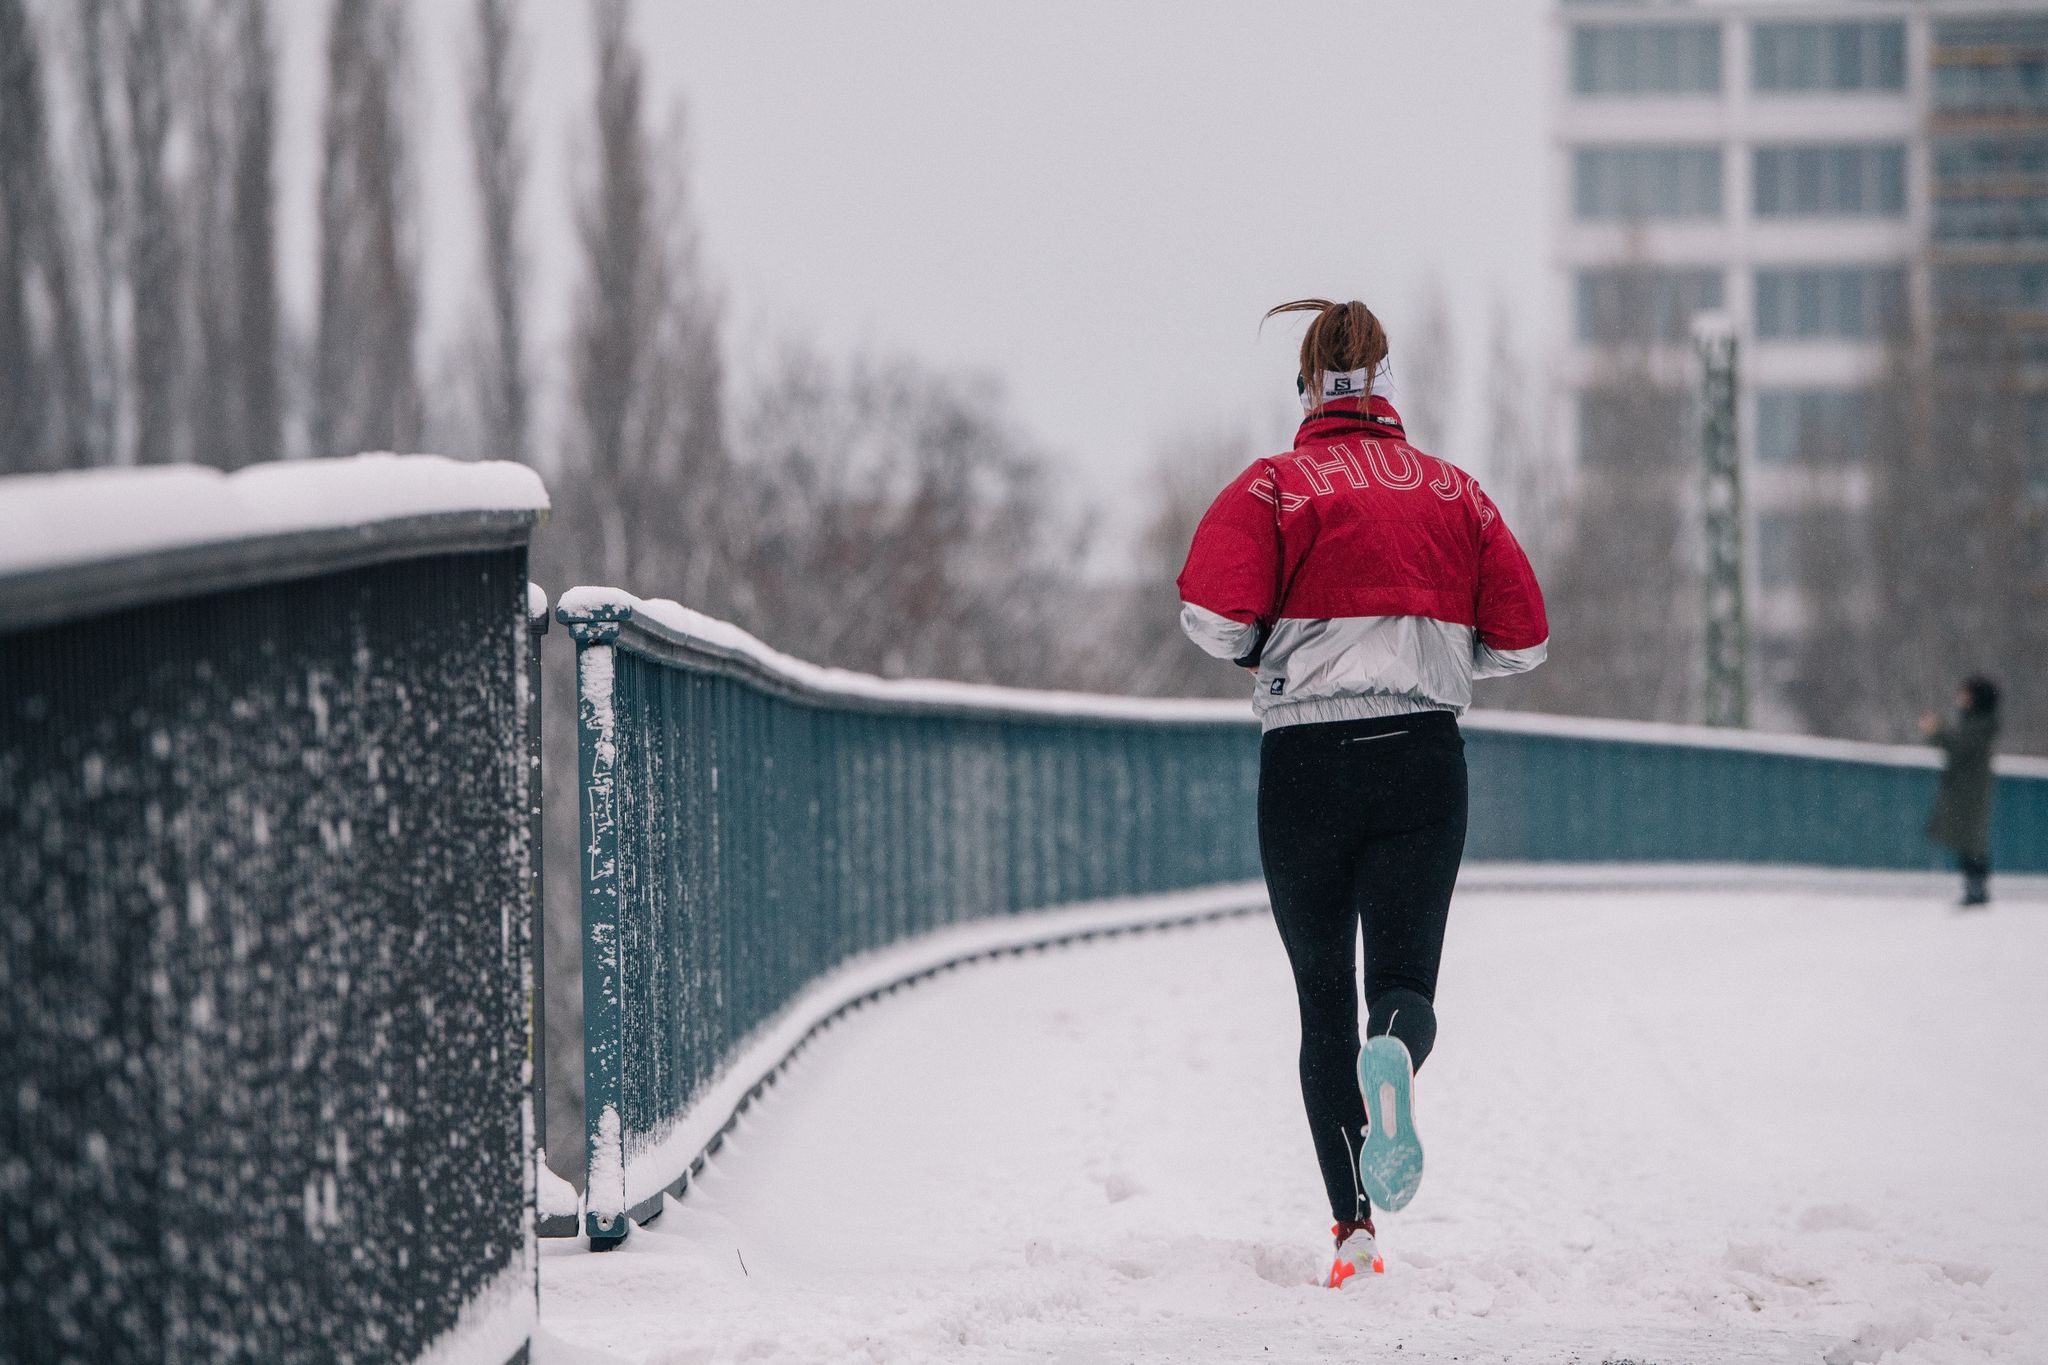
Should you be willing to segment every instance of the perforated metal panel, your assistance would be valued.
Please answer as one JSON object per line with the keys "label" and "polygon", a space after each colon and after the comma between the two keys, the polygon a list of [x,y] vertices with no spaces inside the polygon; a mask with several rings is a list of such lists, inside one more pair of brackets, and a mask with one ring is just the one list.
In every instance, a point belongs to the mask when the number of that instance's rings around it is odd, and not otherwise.
{"label": "perforated metal panel", "polygon": [[513,547],[380,562],[0,633],[0,991],[9,1018],[0,1039],[0,1360],[410,1360],[488,1290],[530,1297],[525,970],[529,924],[524,695],[526,552]]}

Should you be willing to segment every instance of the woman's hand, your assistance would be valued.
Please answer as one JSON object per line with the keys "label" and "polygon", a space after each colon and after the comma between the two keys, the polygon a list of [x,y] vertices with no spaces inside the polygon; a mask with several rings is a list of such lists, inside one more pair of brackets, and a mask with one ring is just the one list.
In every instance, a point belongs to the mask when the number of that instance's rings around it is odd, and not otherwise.
{"label": "woman's hand", "polygon": [[1940,729],[1940,719],[1933,711],[1923,712],[1919,720],[1919,728],[1923,735],[1932,735]]}

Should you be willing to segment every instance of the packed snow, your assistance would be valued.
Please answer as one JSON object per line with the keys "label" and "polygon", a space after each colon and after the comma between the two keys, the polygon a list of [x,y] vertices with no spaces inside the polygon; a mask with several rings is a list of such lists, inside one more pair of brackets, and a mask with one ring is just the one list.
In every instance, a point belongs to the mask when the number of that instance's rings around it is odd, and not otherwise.
{"label": "packed snow", "polygon": [[635,1206],[672,1184],[710,1144],[758,1086],[834,1017],[868,998],[996,953],[1021,950],[1076,938],[1155,927],[1238,912],[1261,902],[1261,892],[1253,883],[1236,883],[1161,896],[1110,899],[1023,915],[982,917],[910,938],[856,957],[819,979],[745,1041],[679,1120],[657,1139],[626,1154],[623,1200],[607,1206],[593,1199],[592,1207],[601,1212]]}
{"label": "packed snow", "polygon": [[1951,911],[1945,881],[1778,875],[1730,888],[1650,889],[1604,878],[1567,889],[1511,890],[1512,876],[1474,876],[1456,903],[1439,1000],[1443,1032],[1417,1093],[1430,1170],[1415,1204],[1380,1221],[1388,1275],[1332,1294],[1310,1283],[1325,1268],[1327,1219],[1295,1088],[1293,998],[1282,953],[1262,912],[1207,927],[1108,940],[970,967],[853,1013],[820,1035],[748,1114],[683,1200],[607,1255],[568,1241],[542,1245],[540,1362],[1334,1360],[1576,1362],[2037,1362],[2048,1358],[2048,1074],[2047,881],[2007,879],[1991,913]]}
{"label": "packed snow", "polygon": [[413,1365],[497,1365],[514,1357],[522,1343],[530,1339],[533,1324],[532,1265],[528,1252],[518,1256],[463,1307],[454,1326],[434,1341],[414,1360]]}
{"label": "packed snow", "polygon": [[415,516],[472,511],[543,511],[550,503],[537,473],[524,465],[501,461],[464,462],[440,456],[371,453],[342,458],[275,461],[228,473],[200,466],[178,465],[76,471],[0,479],[0,576],[172,549],[302,531],[338,529]]}

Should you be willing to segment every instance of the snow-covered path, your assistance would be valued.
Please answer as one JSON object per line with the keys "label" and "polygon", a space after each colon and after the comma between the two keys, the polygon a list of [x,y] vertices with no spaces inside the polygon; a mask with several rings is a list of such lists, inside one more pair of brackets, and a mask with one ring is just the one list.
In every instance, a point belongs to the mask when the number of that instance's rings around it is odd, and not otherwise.
{"label": "snow-covered path", "polygon": [[1381,1220],[1388,1275],[1337,1294],[1314,1288],[1326,1218],[1295,1089],[1293,1001],[1280,949],[1265,916],[1010,959],[948,975],[851,1016],[819,1039],[735,1134],[689,1197],[609,1256],[554,1242],[543,1251],[541,1364],[592,1361],[1513,1361],[1517,1362],[2048,1361],[2048,902],[2015,900],[1966,918],[1929,896],[1615,891],[1560,893],[1465,892],[1455,907],[1439,1005],[1443,1031],[1418,1093],[1430,1173],[1414,1206]]}

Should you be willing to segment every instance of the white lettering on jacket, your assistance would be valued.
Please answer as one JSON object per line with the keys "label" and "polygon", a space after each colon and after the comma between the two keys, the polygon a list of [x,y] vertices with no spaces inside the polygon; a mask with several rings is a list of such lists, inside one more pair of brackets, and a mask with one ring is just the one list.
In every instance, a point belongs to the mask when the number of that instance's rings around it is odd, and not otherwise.
{"label": "white lettering on jacket", "polygon": [[[1306,476],[1315,497],[1330,496],[1336,489],[1329,476],[1341,472],[1350,487],[1363,490],[1374,486],[1365,468],[1369,464],[1380,485],[1397,492],[1423,487],[1425,458],[1436,466],[1436,476],[1428,481],[1428,489],[1442,501],[1453,502],[1463,497],[1471,501],[1482,528],[1492,525],[1497,512],[1481,491],[1476,480],[1438,457],[1424,456],[1405,443],[1362,442],[1365,462],[1343,442],[1330,444],[1328,459],[1318,460],[1300,452],[1289,457]],[[1271,480],[1261,476],[1247,485],[1247,492],[1270,504],[1275,503],[1276,488]],[[1281,510],[1290,512],[1310,501],[1308,495],[1285,493],[1280,496]]]}
{"label": "white lettering on jacket", "polygon": [[[1270,504],[1274,503],[1276,491],[1272,481],[1262,477],[1252,481],[1247,487],[1247,491],[1252,495]],[[1304,505],[1310,500],[1307,496],[1288,492],[1281,500],[1280,505],[1283,511],[1291,512]]]}
{"label": "white lettering on jacket", "polygon": [[1371,486],[1356,454],[1344,443],[1336,443],[1327,447],[1329,458],[1319,461],[1305,454],[1298,454],[1294,457],[1296,465],[1306,474],[1316,496],[1330,495],[1334,490],[1328,476],[1334,473],[1343,473],[1352,489],[1365,489]]}
{"label": "white lettering on jacket", "polygon": [[1387,488],[1399,491],[1411,490],[1421,486],[1423,479],[1422,465],[1412,448],[1402,443],[1396,443],[1391,448],[1392,454],[1399,457],[1400,467],[1398,473],[1391,460],[1388,447],[1377,440],[1368,440],[1363,443],[1367,461],[1373,472]]}

